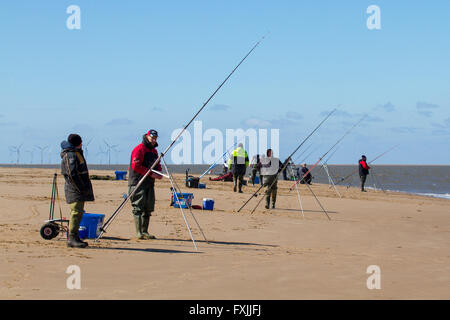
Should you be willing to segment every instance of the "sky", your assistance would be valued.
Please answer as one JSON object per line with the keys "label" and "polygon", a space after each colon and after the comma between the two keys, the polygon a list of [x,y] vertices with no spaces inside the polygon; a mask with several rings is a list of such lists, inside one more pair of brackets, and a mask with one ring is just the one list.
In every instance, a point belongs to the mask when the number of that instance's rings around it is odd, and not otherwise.
{"label": "sky", "polygon": [[[102,1],[72,0],[26,1],[1,1],[0,11],[0,163],[60,163],[60,143],[71,133],[80,133],[88,163],[128,164],[131,152],[150,128],[159,131],[159,152],[167,148],[176,129],[184,127],[235,66],[262,36],[267,36],[230,78],[195,120],[201,121],[203,133],[209,129],[218,130],[225,136],[227,129],[265,129],[279,132],[278,156],[283,160],[294,151],[331,110],[338,109],[311,138],[307,140],[293,157],[297,158],[309,146],[305,161],[313,163],[326,153],[330,164],[355,164],[363,153],[370,160],[394,146],[399,146],[377,160],[377,164],[450,164],[450,1],[383,1],[379,0],[329,1],[211,1]],[[73,4],[80,8],[80,29],[69,29],[66,23],[74,14],[66,9]],[[380,29],[369,29],[367,23],[374,14],[366,10],[373,4],[379,7]],[[327,152],[363,115],[367,116],[332,151]],[[209,143],[190,126],[187,132],[205,148]],[[173,151],[178,143],[166,155],[167,163],[174,163]],[[223,150],[211,154],[220,156],[228,146],[223,138]],[[115,146],[108,155],[107,144]],[[192,151],[191,163],[196,162]]]}

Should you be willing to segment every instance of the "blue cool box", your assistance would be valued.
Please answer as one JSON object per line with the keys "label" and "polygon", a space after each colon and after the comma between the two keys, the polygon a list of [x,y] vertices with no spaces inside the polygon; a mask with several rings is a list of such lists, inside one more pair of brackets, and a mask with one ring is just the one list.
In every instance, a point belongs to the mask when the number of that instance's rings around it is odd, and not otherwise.
{"label": "blue cool box", "polygon": [[82,217],[82,218],[79,229],[79,235],[80,239],[84,239],[86,238],[93,239],[97,238],[100,234],[100,228],[102,227],[105,215],[103,214],[88,213],[84,213]]}
{"label": "blue cool box", "polygon": [[214,206],[214,200],[212,199],[204,198],[203,201],[203,209],[206,210],[213,210]]}
{"label": "blue cool box", "polygon": [[194,197],[195,196],[191,193],[177,193],[178,200],[178,202],[176,196],[174,199],[174,208],[180,208],[180,206],[183,208],[187,208],[191,207],[192,201],[192,200]]}
{"label": "blue cool box", "polygon": [[125,180],[127,172],[128,171],[115,171],[116,176],[116,180]]}

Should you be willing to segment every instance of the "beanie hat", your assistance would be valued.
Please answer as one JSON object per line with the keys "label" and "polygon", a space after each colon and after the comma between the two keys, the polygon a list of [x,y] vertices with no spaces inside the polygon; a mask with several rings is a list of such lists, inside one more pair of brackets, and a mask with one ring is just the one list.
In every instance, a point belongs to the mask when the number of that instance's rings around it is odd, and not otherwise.
{"label": "beanie hat", "polygon": [[152,129],[147,132],[147,136],[153,136],[158,137],[158,132],[155,130]]}
{"label": "beanie hat", "polygon": [[68,142],[74,146],[75,147],[79,146],[82,142],[82,141],[81,137],[77,134],[70,134],[68,137]]}

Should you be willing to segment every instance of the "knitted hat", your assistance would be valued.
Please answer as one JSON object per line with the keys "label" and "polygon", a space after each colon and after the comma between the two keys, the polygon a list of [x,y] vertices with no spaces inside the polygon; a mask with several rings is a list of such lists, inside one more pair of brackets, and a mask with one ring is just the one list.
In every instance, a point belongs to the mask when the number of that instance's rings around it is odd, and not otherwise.
{"label": "knitted hat", "polygon": [[82,142],[82,138],[77,134],[70,134],[68,137],[68,142],[74,146],[75,147],[79,146]]}

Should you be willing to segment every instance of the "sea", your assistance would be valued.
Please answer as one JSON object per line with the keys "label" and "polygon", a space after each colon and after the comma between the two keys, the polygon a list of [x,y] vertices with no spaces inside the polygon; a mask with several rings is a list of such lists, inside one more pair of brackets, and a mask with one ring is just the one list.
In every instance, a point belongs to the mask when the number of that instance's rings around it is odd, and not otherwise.
{"label": "sea", "polygon": [[[450,165],[371,165],[371,170],[366,182],[366,188],[380,190],[396,192],[401,192],[432,197],[450,199]],[[360,187],[357,165],[334,165],[330,164],[325,167],[318,165],[312,169],[313,183],[330,184],[334,183],[338,185],[352,187]],[[189,175],[199,176],[205,173],[206,176],[216,176],[223,171],[223,166],[220,164],[212,168],[208,164],[204,165],[200,164],[180,165],[168,164],[168,169],[173,173],[186,173],[187,170]],[[90,164],[88,169],[93,170],[118,171],[126,171],[129,165],[115,164]],[[40,165],[34,164],[0,164],[0,167],[41,168],[59,168],[60,164],[44,164]],[[292,170],[288,170],[288,178],[296,172],[296,165]],[[247,170],[248,176],[251,170]]]}

